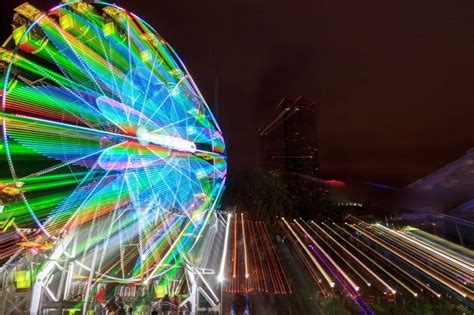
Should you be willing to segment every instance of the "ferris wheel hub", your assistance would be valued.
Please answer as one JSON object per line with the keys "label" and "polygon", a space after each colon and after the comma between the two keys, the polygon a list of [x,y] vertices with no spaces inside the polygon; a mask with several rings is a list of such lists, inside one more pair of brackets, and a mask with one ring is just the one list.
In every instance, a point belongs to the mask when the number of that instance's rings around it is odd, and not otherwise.
{"label": "ferris wheel hub", "polygon": [[133,133],[134,126],[139,126],[135,132],[137,141],[144,146],[148,146],[149,144],[153,144],[173,150],[192,153],[196,152],[196,146],[194,142],[182,138],[161,133],[150,132],[145,126],[150,120],[138,110],[132,107],[106,96],[101,96],[96,99],[96,102],[102,114],[112,123],[126,133]]}
{"label": "ferris wheel hub", "polygon": [[196,152],[196,145],[192,142],[182,138],[161,134],[157,134],[147,131],[146,127],[140,126],[136,133],[137,139],[141,144],[145,146],[151,143],[174,150],[192,153]]}

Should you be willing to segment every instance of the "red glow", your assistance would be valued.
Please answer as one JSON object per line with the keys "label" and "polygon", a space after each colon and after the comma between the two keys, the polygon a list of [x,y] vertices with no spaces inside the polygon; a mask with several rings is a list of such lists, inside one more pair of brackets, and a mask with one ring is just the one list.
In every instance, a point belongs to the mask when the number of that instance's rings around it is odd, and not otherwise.
{"label": "red glow", "polygon": [[330,185],[334,185],[339,186],[346,185],[346,183],[342,181],[336,180],[329,180],[326,182]]}

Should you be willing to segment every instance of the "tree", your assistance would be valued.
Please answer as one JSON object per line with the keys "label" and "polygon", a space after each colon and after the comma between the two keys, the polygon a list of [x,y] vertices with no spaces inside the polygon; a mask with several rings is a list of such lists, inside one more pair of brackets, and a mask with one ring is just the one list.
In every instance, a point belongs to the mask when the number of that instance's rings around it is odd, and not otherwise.
{"label": "tree", "polygon": [[247,177],[245,182],[242,182],[244,194],[243,198],[250,214],[256,219],[273,222],[277,216],[278,217],[288,216],[293,217],[295,216],[295,203],[283,181],[279,176],[265,172],[261,170],[253,170]]}

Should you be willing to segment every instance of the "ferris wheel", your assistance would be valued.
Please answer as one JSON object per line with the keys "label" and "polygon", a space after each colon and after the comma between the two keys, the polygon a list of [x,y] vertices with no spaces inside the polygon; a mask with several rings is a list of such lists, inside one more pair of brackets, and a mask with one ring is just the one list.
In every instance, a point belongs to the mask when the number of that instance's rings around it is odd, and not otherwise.
{"label": "ferris wheel", "polygon": [[23,183],[20,202],[10,209],[19,225],[38,227],[44,238],[57,242],[74,233],[74,245],[66,245],[64,254],[76,261],[80,268],[92,272],[98,277],[125,282],[147,282],[161,273],[170,271],[184,253],[192,249],[213,212],[223,190],[226,174],[225,146],[221,130],[202,96],[184,65],[171,47],[142,19],[115,5],[102,2],[68,2],[43,13],[26,3],[16,9],[13,34],[0,51],[0,57],[5,69],[2,84],[2,121],[4,149],[14,182]]}

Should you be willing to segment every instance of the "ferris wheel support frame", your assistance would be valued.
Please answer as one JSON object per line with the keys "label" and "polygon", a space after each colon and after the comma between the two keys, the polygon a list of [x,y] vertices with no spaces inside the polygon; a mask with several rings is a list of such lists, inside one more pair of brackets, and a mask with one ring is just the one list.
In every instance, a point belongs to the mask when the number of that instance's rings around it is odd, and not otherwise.
{"label": "ferris wheel support frame", "polygon": [[[32,289],[30,301],[30,315],[41,314],[45,308],[54,308],[60,311],[65,308],[69,307],[69,300],[73,275],[78,272],[73,267],[82,267],[82,263],[67,255],[69,249],[71,254],[75,254],[78,241],[77,230],[73,229],[63,237],[55,247],[52,254],[48,256],[46,263],[37,277]],[[216,294],[216,289],[210,284],[214,281],[219,282],[219,288],[222,289],[222,283],[217,280],[217,269],[203,268],[200,263],[194,263],[184,255],[184,276],[189,286],[188,293],[188,297],[181,301],[180,306],[184,306],[188,301],[191,305],[191,314],[195,314],[196,312],[209,310],[219,312],[222,306],[222,294]],[[88,270],[87,284],[81,309],[83,315],[87,314],[88,310],[93,298],[91,294],[93,287],[98,283],[93,281],[95,272],[94,270],[98,260],[93,261]],[[216,220],[212,227],[208,225],[203,237],[209,237],[209,235],[219,235],[224,226],[224,219],[216,215],[213,219]],[[200,297],[203,297],[212,307],[205,307],[200,305]],[[205,247],[204,251],[206,252],[210,249]],[[47,304],[54,303],[54,307]],[[146,285],[151,286],[152,282]]]}
{"label": "ferris wheel support frame", "polygon": [[[43,270],[39,275],[35,283],[31,294],[30,315],[40,314],[44,308],[50,308],[44,301],[50,301],[55,303],[58,311],[62,311],[63,307],[62,303],[65,302],[65,298],[68,294],[67,292],[70,285],[70,278],[72,274],[72,270],[67,265],[74,263],[66,261],[62,268],[59,264],[61,253],[58,249],[53,255]],[[187,261],[185,277],[189,285],[189,296],[180,303],[180,308],[190,302],[192,315],[198,311],[213,311],[217,312],[221,310],[222,300],[218,297],[205,277],[208,276],[215,277],[215,271],[212,269],[201,268],[193,266]],[[92,289],[92,272],[90,272],[84,302],[81,307],[81,311],[83,315],[87,314],[90,297],[90,293]],[[56,276],[60,278],[58,288],[52,288],[49,286],[55,283],[52,278]],[[212,307],[206,307],[200,306],[200,299],[201,295]],[[52,292],[56,289],[56,294]],[[71,236],[68,241],[73,239]]]}
{"label": "ferris wheel support frame", "polygon": [[[68,246],[74,238],[72,233],[67,235],[55,249],[45,266],[37,276],[33,287],[31,300],[30,311],[31,315],[39,314],[42,302],[45,297],[57,302],[59,301],[58,297],[62,296],[64,286],[61,284],[64,280],[64,272],[68,273],[65,268],[60,268],[58,262]],[[51,277],[54,275],[55,271],[61,271],[61,280],[58,289],[56,296],[49,287]]]}

